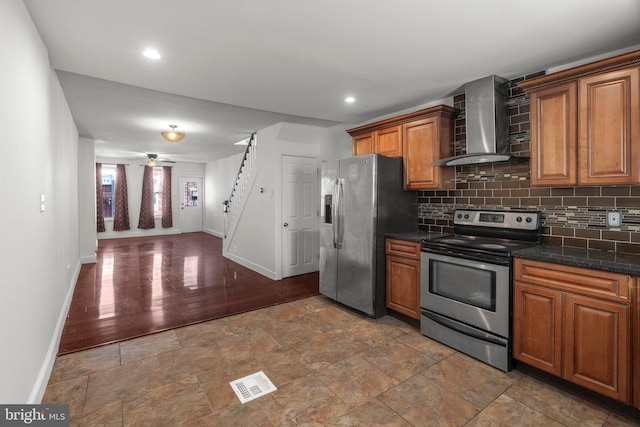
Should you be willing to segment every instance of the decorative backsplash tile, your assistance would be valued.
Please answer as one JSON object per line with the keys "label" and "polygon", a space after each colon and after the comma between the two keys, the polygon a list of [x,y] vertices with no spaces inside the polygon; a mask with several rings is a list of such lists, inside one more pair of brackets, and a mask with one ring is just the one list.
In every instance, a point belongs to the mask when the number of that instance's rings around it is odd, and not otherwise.
{"label": "decorative backsplash tile", "polygon": [[[456,186],[454,190],[419,191],[419,229],[435,232],[453,232],[452,211],[462,208],[536,210],[541,212],[544,242],[549,244],[623,252],[640,253],[640,186],[592,187],[530,187],[530,162],[456,166]],[[529,96],[521,91],[515,84],[521,80],[544,74],[542,72],[509,81],[509,96],[508,100],[511,154],[515,156],[530,157],[530,117]],[[466,139],[464,94],[454,97],[454,106],[462,111],[455,121],[454,149],[456,155],[465,153]],[[607,229],[606,224],[606,212],[613,209],[621,211],[623,216],[622,227]]]}

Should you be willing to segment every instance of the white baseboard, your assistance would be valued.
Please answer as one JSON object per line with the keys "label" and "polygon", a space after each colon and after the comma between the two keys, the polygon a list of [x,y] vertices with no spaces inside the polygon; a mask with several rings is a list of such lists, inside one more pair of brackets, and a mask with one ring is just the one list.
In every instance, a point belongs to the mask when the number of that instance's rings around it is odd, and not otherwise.
{"label": "white baseboard", "polygon": [[275,272],[267,269],[243,258],[237,256],[228,252],[223,252],[223,256],[245,267],[273,280],[278,280]]}
{"label": "white baseboard", "polygon": [[49,379],[54,366],[65,322],[67,317],[82,263],[78,260],[73,274],[70,280],[69,288],[59,314],[55,329],[45,358],[43,362],[29,397],[27,404],[40,404],[44,396]]}
{"label": "white baseboard", "polygon": [[95,263],[97,262],[97,258],[96,254],[92,254],[94,255],[85,255],[81,256],[80,260],[81,264],[86,264]]}
{"label": "white baseboard", "polygon": [[168,235],[181,234],[181,230],[174,228],[167,229],[155,228],[156,229],[142,230],[131,230],[116,232],[102,232],[98,233],[98,240],[107,239],[125,238],[142,237],[157,236]]}
{"label": "white baseboard", "polygon": [[204,231],[206,233],[217,237],[224,238],[224,233],[219,232],[209,228],[205,228]]}

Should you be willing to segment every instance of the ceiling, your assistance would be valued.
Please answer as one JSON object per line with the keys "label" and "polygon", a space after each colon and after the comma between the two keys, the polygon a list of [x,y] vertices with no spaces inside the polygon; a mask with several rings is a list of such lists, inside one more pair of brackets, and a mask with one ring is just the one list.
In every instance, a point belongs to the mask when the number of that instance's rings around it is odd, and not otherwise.
{"label": "ceiling", "polygon": [[[449,97],[466,82],[491,74],[511,78],[619,50],[636,49],[640,41],[640,3],[636,0],[541,0],[524,2],[508,0],[457,0],[334,0],[312,1],[290,0],[24,0],[50,55],[81,136],[97,140],[96,155],[104,157],[129,157],[151,152],[176,161],[207,162],[241,152],[243,148],[231,144],[260,129],[284,121],[329,127],[339,123],[360,124],[380,116]],[[159,135],[173,123],[188,136],[180,143],[168,143]],[[156,48],[163,57],[152,61],[141,54],[147,48]],[[344,103],[346,95],[357,98],[353,104]]]}

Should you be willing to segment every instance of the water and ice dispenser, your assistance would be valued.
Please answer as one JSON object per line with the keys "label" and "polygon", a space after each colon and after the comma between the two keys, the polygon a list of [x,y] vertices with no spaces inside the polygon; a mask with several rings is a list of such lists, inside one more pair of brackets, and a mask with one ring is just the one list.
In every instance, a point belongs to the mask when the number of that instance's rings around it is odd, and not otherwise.
{"label": "water and ice dispenser", "polygon": [[332,194],[328,194],[324,195],[323,207],[324,213],[324,223],[327,224],[332,224],[332,209],[333,199]]}

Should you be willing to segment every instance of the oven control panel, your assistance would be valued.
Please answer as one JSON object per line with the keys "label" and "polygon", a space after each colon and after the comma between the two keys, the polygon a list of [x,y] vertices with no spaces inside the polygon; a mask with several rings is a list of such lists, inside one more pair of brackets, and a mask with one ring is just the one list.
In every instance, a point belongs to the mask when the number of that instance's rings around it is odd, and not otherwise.
{"label": "oven control panel", "polygon": [[464,225],[488,227],[516,229],[525,230],[536,230],[539,226],[539,214],[535,212],[490,211],[462,210],[456,210],[454,214],[454,224],[459,225]]}

